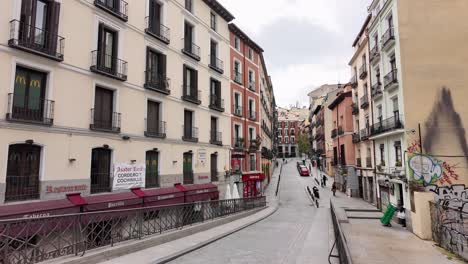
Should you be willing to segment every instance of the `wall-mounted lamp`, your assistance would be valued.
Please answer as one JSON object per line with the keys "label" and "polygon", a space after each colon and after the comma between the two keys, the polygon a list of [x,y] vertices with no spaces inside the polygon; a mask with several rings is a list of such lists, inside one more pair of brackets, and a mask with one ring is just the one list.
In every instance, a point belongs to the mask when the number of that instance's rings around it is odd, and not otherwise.
{"label": "wall-mounted lamp", "polygon": [[136,162],[136,160],[131,160],[131,162],[130,160],[131,164],[135,164]]}
{"label": "wall-mounted lamp", "polygon": [[126,135],[124,135],[123,134],[122,139],[126,141],[130,140],[130,136]]}
{"label": "wall-mounted lamp", "polygon": [[173,165],[177,163],[179,161],[172,161]]}
{"label": "wall-mounted lamp", "polygon": [[76,158],[69,158],[69,162],[72,163],[76,161]]}
{"label": "wall-mounted lamp", "polygon": [[218,152],[217,151],[212,154],[218,155]]}
{"label": "wall-mounted lamp", "polygon": [[157,152],[158,150],[158,148],[153,148],[153,151]]}
{"label": "wall-mounted lamp", "polygon": [[30,145],[34,144],[34,140],[30,139],[29,139],[24,142],[27,144],[32,144]]}
{"label": "wall-mounted lamp", "polygon": [[191,150],[189,150],[188,153],[193,153],[193,151]]}
{"label": "wall-mounted lamp", "polygon": [[103,146],[104,149],[109,149],[109,145],[105,144]]}

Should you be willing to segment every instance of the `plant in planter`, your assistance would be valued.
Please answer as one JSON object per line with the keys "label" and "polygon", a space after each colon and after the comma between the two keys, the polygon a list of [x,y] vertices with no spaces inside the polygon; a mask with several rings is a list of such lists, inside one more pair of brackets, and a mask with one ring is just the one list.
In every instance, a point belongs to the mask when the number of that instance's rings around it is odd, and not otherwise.
{"label": "plant in planter", "polygon": [[395,167],[402,167],[402,162],[401,161],[397,161],[395,165],[397,166]]}

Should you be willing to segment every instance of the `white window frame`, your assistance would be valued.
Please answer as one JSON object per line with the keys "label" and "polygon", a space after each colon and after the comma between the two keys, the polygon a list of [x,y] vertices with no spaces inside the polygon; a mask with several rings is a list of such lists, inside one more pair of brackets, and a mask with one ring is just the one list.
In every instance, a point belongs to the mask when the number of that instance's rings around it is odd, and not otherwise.
{"label": "white window frame", "polygon": [[238,36],[234,36],[234,48],[238,51],[240,51],[241,45],[240,38]]}

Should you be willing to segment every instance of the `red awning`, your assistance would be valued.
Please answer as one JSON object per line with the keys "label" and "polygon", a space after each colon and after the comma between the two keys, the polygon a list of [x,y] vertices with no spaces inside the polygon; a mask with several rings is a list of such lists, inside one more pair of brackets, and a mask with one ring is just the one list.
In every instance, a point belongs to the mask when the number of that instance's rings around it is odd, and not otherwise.
{"label": "red awning", "polygon": [[176,204],[184,203],[184,192],[178,188],[174,187],[167,187],[169,188],[164,188],[146,189],[141,191],[145,193],[144,202],[144,206],[158,206]]}
{"label": "red awning", "polygon": [[142,198],[146,196],[145,192],[142,190],[140,189],[142,188],[135,188],[130,190],[132,191],[132,192],[139,197]]}
{"label": "red awning", "polygon": [[125,209],[132,208],[141,207],[143,200],[134,193],[132,192],[122,192],[120,193],[113,193],[109,194],[97,195],[88,196],[84,198],[87,203],[84,207],[85,211],[95,211],[108,210]]}
{"label": "red awning", "polygon": [[186,189],[185,194],[185,202],[188,203],[200,201],[207,201],[219,198],[219,194],[218,187],[215,185],[211,183],[206,183],[208,184],[200,184],[188,185],[182,186]]}
{"label": "red awning", "polygon": [[61,199],[59,200],[53,200],[33,202],[29,202],[11,205],[6,205],[0,206],[0,219],[32,218],[44,217],[49,216],[68,214],[79,213],[80,211],[78,206],[76,206],[67,199]]}
{"label": "red awning", "polygon": [[80,193],[70,193],[72,194],[67,194],[67,198],[69,201],[75,205],[80,206],[87,204],[86,200],[82,197]]}
{"label": "red awning", "polygon": [[257,173],[246,173],[242,175],[242,181],[249,181],[264,180],[265,178],[265,174],[260,172],[255,172]]}

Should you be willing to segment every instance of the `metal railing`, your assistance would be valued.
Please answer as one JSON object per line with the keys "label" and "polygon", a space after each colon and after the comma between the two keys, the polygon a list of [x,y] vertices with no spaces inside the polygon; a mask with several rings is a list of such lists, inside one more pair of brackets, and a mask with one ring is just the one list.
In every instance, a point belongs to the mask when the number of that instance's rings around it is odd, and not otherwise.
{"label": "metal railing", "polygon": [[371,157],[366,157],[366,167],[368,168],[372,168],[372,161]]}
{"label": "metal railing", "polygon": [[383,34],[382,38],[382,42],[384,47],[387,46],[388,43],[390,43],[390,41],[395,39],[394,32],[394,28],[390,27],[392,28],[390,28]]}
{"label": "metal railing", "polygon": [[164,74],[156,73],[152,71],[145,71],[145,82],[144,87],[147,89],[156,91],[168,94],[170,93],[170,79]]}
{"label": "metal railing", "polygon": [[378,59],[380,56],[378,44],[376,44],[371,48],[370,53],[370,60],[373,61],[376,59]]}
{"label": "metal railing", "polygon": [[371,128],[363,128],[365,129],[361,129],[360,134],[361,141],[367,140],[369,138],[370,134],[369,129]]}
{"label": "metal railing", "polygon": [[22,48],[32,52],[43,54],[56,60],[62,61],[64,57],[64,45],[65,39],[58,35],[43,29],[37,28],[18,20],[10,20],[10,38],[8,42],[9,46],[15,47]]}
{"label": "metal railing", "polygon": [[6,177],[5,198],[5,202],[21,201],[39,199],[40,195],[40,191],[39,189],[40,185],[39,176],[37,173],[32,175],[7,175]]}
{"label": "metal railing", "polygon": [[397,73],[398,73],[397,69],[393,69],[393,70],[388,73],[388,74],[384,76],[384,88],[387,88],[393,84],[397,84],[398,82]]}
{"label": "metal railing", "polygon": [[368,95],[367,93],[363,95],[360,99],[360,106],[362,109],[366,109],[369,105],[369,100]]}
{"label": "metal railing", "polygon": [[356,103],[352,103],[351,108],[352,106],[352,114],[355,115],[359,114],[359,108],[357,103],[355,102]]}
{"label": "metal railing", "polygon": [[100,7],[118,17],[126,21],[128,20],[128,3],[122,0],[95,0],[94,2],[96,6]]}
{"label": "metal railing", "polygon": [[189,86],[184,86],[183,84],[183,92],[182,99],[196,104],[200,104],[201,103],[200,98],[201,100],[201,90],[196,90]]}
{"label": "metal railing", "polygon": [[233,74],[234,81],[239,84],[240,84],[244,83],[242,81],[242,73],[234,71]]}
{"label": "metal railing", "polygon": [[212,221],[216,219],[255,209],[265,208],[267,199],[263,196],[250,198],[211,201],[163,206],[103,211],[33,218],[25,218],[0,221],[0,235],[2,239],[0,246],[0,263],[35,263],[46,261],[65,256],[84,256],[88,250],[106,247],[112,247],[121,242],[140,239],[161,234],[196,224]]}
{"label": "metal railing", "polygon": [[152,22],[150,17],[148,15],[145,19],[146,29],[145,28],[146,33],[147,33],[166,43],[170,43],[170,29],[166,26],[160,23],[154,23]]}
{"label": "metal railing", "polygon": [[233,105],[234,112],[232,113],[235,115],[239,117],[242,117],[243,115],[242,106],[237,105]]}
{"label": "metal railing", "polygon": [[121,113],[113,112],[110,117],[111,118],[103,118],[103,114],[101,113],[95,113],[95,108],[91,109],[91,120],[90,129],[102,131],[119,133],[121,128]]}
{"label": "metal railing", "polygon": [[356,161],[356,165],[357,167],[361,167],[362,165],[361,158],[357,158]]}
{"label": "metal railing", "polygon": [[251,110],[249,112],[248,118],[252,121],[256,121],[257,119],[257,115],[255,111]]}
{"label": "metal railing", "polygon": [[357,86],[357,76],[355,75],[353,75],[350,81],[351,84],[353,88],[356,88]]}
{"label": "metal railing", "polygon": [[189,141],[196,142],[198,141],[198,137],[199,129],[196,127],[191,127],[193,126],[187,127],[186,128],[183,124],[182,128],[183,130],[183,134],[182,139],[185,141]]}
{"label": "metal railing", "polygon": [[6,114],[6,119],[10,121],[26,122],[30,123],[34,123],[46,125],[52,125],[54,118],[54,101],[40,98],[27,98],[24,96],[16,95],[12,93],[8,93],[8,110]]}
{"label": "metal railing", "polygon": [[360,137],[359,130],[358,132],[354,132],[352,136],[352,139],[353,143],[359,143],[361,139]]}
{"label": "metal railing", "polygon": [[210,131],[210,143],[213,144],[218,145],[222,145],[222,132],[220,132],[215,130],[213,131],[214,130]]}
{"label": "metal railing", "polygon": [[249,80],[249,84],[248,86],[251,91],[255,91],[256,89],[256,82],[254,81]]}
{"label": "metal railing", "polygon": [[224,62],[220,59],[215,56],[217,55],[210,55],[209,62],[210,60],[209,66],[213,69],[221,73],[225,72],[224,71]]}
{"label": "metal railing", "polygon": [[200,47],[198,46],[194,43],[190,41],[186,41],[184,38],[182,39],[183,47],[182,52],[186,53],[189,56],[197,60],[200,60]]}
{"label": "metal railing", "polygon": [[380,81],[376,83],[371,86],[371,97],[374,98],[375,98],[382,95],[383,94]]}
{"label": "metal railing", "polygon": [[401,120],[400,116],[398,112],[395,112],[394,116],[386,119],[382,121],[382,118],[378,118],[376,122],[371,126],[371,134],[374,135],[380,134],[391,130],[403,128],[403,124]]}
{"label": "metal railing", "polygon": [[222,111],[224,111],[224,99],[221,98],[221,96],[214,94],[210,94],[210,102],[209,106],[210,108]]}
{"label": "metal railing", "polygon": [[166,122],[162,121],[154,122],[149,122],[149,120],[147,119],[145,119],[146,128],[145,132],[145,136],[150,137],[161,138],[165,138],[166,136]]}
{"label": "metal railing", "polygon": [[[331,251],[330,252],[329,258],[331,257],[335,257],[339,259],[340,264],[353,264],[350,251],[347,245],[347,242],[343,232],[340,224],[338,221],[333,203],[330,200],[331,215],[334,232],[334,235],[335,241]],[[338,255],[332,255],[333,250],[335,246],[338,252]]]}
{"label": "metal railing", "polygon": [[360,79],[364,79],[367,75],[367,64],[365,63],[363,63],[359,70],[359,75]]}
{"label": "metal railing", "polygon": [[103,53],[104,52],[97,50],[91,52],[92,57],[91,71],[103,74],[121,80],[127,80],[127,62],[123,60],[119,59],[115,56]]}
{"label": "metal railing", "polygon": [[234,138],[233,141],[233,145],[235,149],[241,149],[245,148],[245,142],[243,138]]}
{"label": "metal railing", "polygon": [[338,129],[333,129],[331,132],[331,138],[336,138],[338,134]]}

